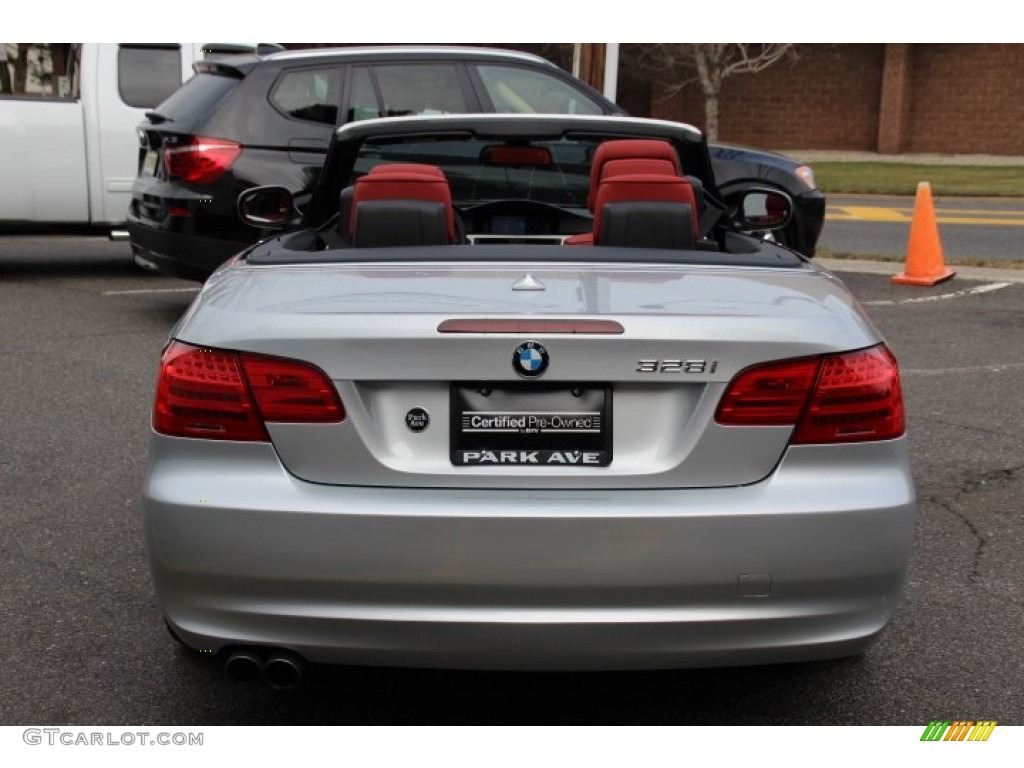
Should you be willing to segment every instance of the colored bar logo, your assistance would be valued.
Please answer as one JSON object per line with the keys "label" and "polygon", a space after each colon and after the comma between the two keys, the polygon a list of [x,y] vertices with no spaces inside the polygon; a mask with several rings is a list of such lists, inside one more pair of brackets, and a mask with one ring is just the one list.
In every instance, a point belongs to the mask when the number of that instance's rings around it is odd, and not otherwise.
{"label": "colored bar logo", "polygon": [[994,721],[931,721],[921,736],[921,741],[987,741],[998,722]]}

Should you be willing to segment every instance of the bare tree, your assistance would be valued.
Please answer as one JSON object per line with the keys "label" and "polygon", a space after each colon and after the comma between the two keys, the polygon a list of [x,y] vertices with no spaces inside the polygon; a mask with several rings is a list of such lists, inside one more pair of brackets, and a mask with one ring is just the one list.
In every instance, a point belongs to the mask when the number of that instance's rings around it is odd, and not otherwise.
{"label": "bare tree", "polygon": [[690,44],[690,48],[705,102],[705,130],[710,140],[717,140],[719,125],[719,99],[723,81],[734,75],[758,73],[793,52],[794,43],[779,44]]}
{"label": "bare tree", "polygon": [[717,139],[719,131],[719,101],[724,81],[735,75],[758,73],[788,56],[796,56],[795,43],[761,44],[717,43],[695,44],[657,44],[651,45],[629,44],[623,48],[624,66],[637,73],[644,73],[663,82],[669,79],[672,83],[663,89],[661,99],[677,96],[689,84],[698,83],[705,101],[705,132],[710,140]]}

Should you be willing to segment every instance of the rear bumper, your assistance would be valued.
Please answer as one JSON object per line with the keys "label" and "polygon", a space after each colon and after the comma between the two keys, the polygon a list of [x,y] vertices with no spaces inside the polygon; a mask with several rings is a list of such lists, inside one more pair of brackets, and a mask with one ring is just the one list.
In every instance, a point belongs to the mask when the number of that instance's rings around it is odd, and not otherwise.
{"label": "rear bumper", "polygon": [[915,508],[904,439],[882,444],[791,449],[773,476],[753,486],[700,490],[611,491],[461,490],[334,487],[303,482],[284,472],[270,445],[202,442],[154,436],[144,494],[146,536],[156,588],[165,616],[188,645],[213,652],[234,644],[286,647],[314,662],[506,669],[627,669],[763,663],[843,656],[862,651],[891,618],[910,554]]}
{"label": "rear bumper", "polygon": [[196,235],[190,235],[174,228],[174,223],[157,224],[129,214],[127,225],[133,255],[141,266],[152,267],[169,276],[202,282],[223,262],[248,245],[244,243]]}

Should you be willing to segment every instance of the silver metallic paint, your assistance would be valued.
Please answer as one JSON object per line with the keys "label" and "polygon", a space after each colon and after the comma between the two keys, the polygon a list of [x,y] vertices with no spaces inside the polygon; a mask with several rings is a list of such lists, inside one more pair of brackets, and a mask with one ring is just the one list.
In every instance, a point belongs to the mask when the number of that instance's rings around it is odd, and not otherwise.
{"label": "silver metallic paint", "polygon": [[[916,511],[905,438],[878,443],[788,447],[786,427],[724,428],[713,423],[713,411],[729,379],[746,366],[775,359],[858,349],[882,339],[841,283],[812,265],[793,270],[643,265],[467,264],[454,268],[420,264],[233,267],[217,272],[172,333],[188,343],[295,357],[317,364],[334,380],[349,414],[340,425],[268,424],[273,444],[204,441],[153,435],[144,493],[145,534],[160,606],[180,637],[194,647],[214,650],[233,645],[283,646],[315,662],[530,669],[650,668],[772,662],[844,655],[864,650],[893,614],[910,551]],[[626,331],[617,337],[543,336],[553,361],[544,381],[608,382],[613,386],[615,458],[608,468],[452,467],[448,458],[448,381],[507,381],[516,335],[438,334],[439,322],[466,315],[495,318],[530,316],[617,320]],[[716,371],[689,376],[636,372],[636,360],[679,358],[718,360]],[[431,427],[418,435],[405,428],[404,415],[414,405],[431,411]],[[545,292],[512,292],[511,284],[528,270],[548,286]]]}
{"label": "silver metallic paint", "polygon": [[[910,553],[915,511],[905,439],[876,444],[790,448],[778,469],[763,482],[743,487],[691,490],[476,490],[333,487],[299,480],[283,469],[271,445],[196,441],[155,435],[144,493],[146,541],[162,610],[181,636],[194,646],[214,650],[233,644],[286,647],[315,662],[505,668],[644,668],[768,662],[842,655],[861,651],[890,619]],[[741,575],[768,572],[774,581],[768,597],[738,595]]]}

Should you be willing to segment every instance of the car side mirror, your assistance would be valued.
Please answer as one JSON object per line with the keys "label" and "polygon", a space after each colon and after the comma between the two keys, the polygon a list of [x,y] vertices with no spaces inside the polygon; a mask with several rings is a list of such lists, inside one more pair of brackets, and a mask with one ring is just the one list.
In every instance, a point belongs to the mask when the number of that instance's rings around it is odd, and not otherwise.
{"label": "car side mirror", "polygon": [[262,186],[248,189],[239,195],[237,206],[239,216],[244,223],[262,229],[284,229],[298,221],[299,216],[292,193],[287,188],[279,186]]}
{"label": "car side mirror", "polygon": [[792,199],[786,194],[778,190],[761,188],[745,189],[735,200],[735,209],[734,220],[739,230],[748,232],[757,231],[775,230],[785,227],[792,219],[794,207]]}

